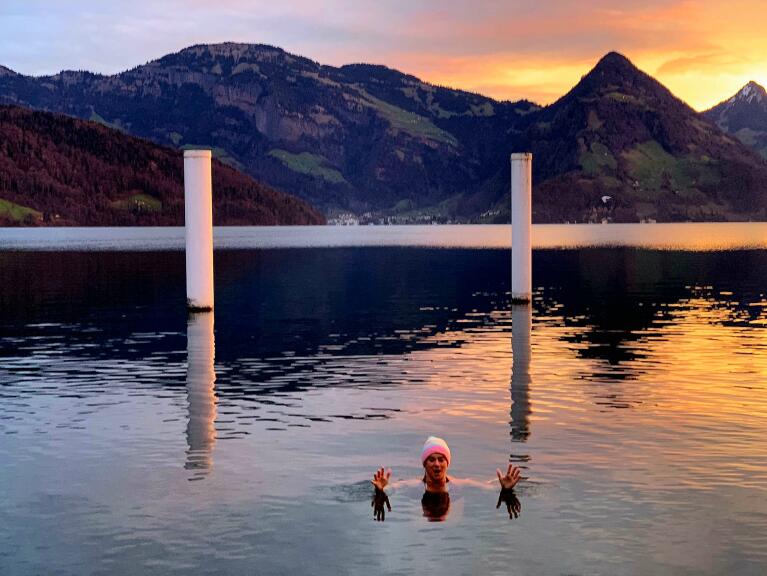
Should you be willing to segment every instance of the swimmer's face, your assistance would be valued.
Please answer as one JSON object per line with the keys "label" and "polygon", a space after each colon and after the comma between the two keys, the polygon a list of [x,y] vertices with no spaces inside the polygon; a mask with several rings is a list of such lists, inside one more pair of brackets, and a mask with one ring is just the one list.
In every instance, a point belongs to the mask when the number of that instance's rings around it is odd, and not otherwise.
{"label": "swimmer's face", "polygon": [[445,482],[447,474],[448,462],[447,458],[443,455],[438,453],[433,453],[423,463],[427,477],[433,482],[440,483]]}

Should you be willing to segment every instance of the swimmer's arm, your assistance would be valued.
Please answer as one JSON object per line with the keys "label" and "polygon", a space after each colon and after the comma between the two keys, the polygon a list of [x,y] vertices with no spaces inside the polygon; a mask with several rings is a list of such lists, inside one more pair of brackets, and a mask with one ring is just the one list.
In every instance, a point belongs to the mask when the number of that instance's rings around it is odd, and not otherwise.
{"label": "swimmer's arm", "polygon": [[[496,470],[497,479],[502,489],[506,489],[511,490],[518,484],[521,479],[521,468],[509,464],[506,474],[502,474],[500,469]],[[475,487],[485,489],[492,489],[496,483],[493,479],[485,480],[480,480],[472,478],[457,478],[451,477],[451,482],[458,485]]]}
{"label": "swimmer's arm", "polygon": [[391,475],[391,468],[386,472],[382,466],[375,474],[371,482],[374,487],[374,493],[371,505],[374,509],[374,519],[378,521],[385,521],[385,512],[384,505],[390,513],[392,509],[388,496],[384,490],[390,481]]}
{"label": "swimmer's arm", "polygon": [[394,481],[390,483],[390,487],[392,491],[397,491],[395,490],[406,488],[419,486],[423,484],[423,480],[419,478],[412,478],[410,479],[406,479]]}
{"label": "swimmer's arm", "polygon": [[423,481],[422,479],[418,478],[391,480],[391,469],[386,470],[382,467],[375,473],[371,484],[377,489],[390,492],[398,489],[416,486],[420,485]]}
{"label": "swimmer's arm", "polygon": [[476,488],[487,489],[494,489],[494,479],[486,480],[480,480],[472,478],[462,478],[450,477],[451,485],[462,486],[468,486]]}
{"label": "swimmer's arm", "polygon": [[509,464],[506,474],[502,474],[500,469],[496,470],[497,475],[501,488],[496,506],[496,509],[500,508],[501,504],[505,502],[510,519],[518,518],[521,511],[521,504],[514,491],[514,487],[517,485],[521,478],[521,469]]}

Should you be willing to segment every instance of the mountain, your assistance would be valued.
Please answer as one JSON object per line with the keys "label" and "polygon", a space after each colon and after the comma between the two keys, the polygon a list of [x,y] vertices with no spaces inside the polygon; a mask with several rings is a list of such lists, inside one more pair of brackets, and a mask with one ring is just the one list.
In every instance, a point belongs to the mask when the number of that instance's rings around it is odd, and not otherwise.
{"label": "mountain", "polygon": [[329,212],[383,210],[391,212],[406,212],[447,202],[455,205],[478,192],[488,175],[488,157],[508,158],[507,126],[535,107],[530,103],[500,103],[478,95],[437,87],[386,67],[360,64],[337,68],[323,65],[270,46],[228,43],[195,46],[111,77],[71,70],[40,79],[11,73],[0,77],[0,101],[88,118],[168,146],[209,144],[221,159],[269,184],[302,197]]}
{"label": "mountain", "polygon": [[[45,112],[33,111],[13,106],[0,106],[0,225],[183,225],[184,213],[183,181],[183,159],[180,151],[165,148],[96,123]],[[215,160],[213,164],[214,224],[323,224],[325,218],[305,202],[272,189]]]}
{"label": "mountain", "polygon": [[704,113],[707,118],[717,124],[722,130],[735,136],[744,143],[759,152],[763,157],[767,158],[767,94],[765,88],[753,81],[749,81],[737,94],[727,100],[720,103]]}
{"label": "mountain", "polygon": [[622,221],[737,220],[767,217],[767,164],[737,140],[725,134],[618,53],[608,53],[566,96],[531,116],[514,148],[531,150],[534,155],[534,181],[539,182],[534,191],[533,216],[538,221]]}
{"label": "mountain", "polygon": [[431,85],[413,76],[379,65],[325,66],[271,46],[229,43],[194,46],[111,77],[74,70],[36,79],[6,70],[0,74],[0,101],[87,118],[168,146],[209,145],[220,159],[273,186],[304,198],[332,217],[348,211],[369,219],[404,221],[509,221],[509,153],[522,150],[534,152],[534,217],[536,221],[740,220],[765,218],[767,171],[764,161],[734,137],[728,135],[672,95],[668,90],[616,52],[606,55],[566,96],[544,108],[527,101],[501,102],[472,93]]}

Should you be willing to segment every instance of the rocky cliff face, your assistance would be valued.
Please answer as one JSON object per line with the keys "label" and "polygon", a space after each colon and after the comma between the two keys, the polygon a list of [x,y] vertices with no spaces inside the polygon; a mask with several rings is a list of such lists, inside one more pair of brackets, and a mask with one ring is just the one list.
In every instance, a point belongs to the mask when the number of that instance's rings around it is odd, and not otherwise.
{"label": "rocky cliff face", "polygon": [[569,94],[545,109],[528,102],[500,102],[478,95],[431,85],[387,67],[363,64],[329,67],[270,46],[228,43],[195,46],[111,77],[71,71],[40,79],[10,74],[0,76],[0,100],[91,119],[169,146],[211,145],[219,158],[278,188],[300,196],[332,215],[339,212],[370,213],[406,221],[433,220],[507,221],[509,217],[509,152],[529,149],[535,153],[536,217],[539,221],[660,219],[664,220],[762,218],[764,205],[765,165],[737,140],[730,138],[617,53],[608,54]]}

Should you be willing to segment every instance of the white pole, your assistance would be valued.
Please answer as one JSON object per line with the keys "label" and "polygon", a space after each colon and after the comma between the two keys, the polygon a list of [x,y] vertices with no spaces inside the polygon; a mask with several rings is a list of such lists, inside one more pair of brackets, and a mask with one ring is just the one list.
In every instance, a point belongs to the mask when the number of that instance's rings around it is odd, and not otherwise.
{"label": "white pole", "polygon": [[184,155],[185,221],[186,249],[186,271],[187,305],[190,310],[212,310],[214,302],[213,277],[212,191],[211,160],[211,150],[185,150]]}
{"label": "white pole", "polygon": [[511,158],[511,208],[512,230],[512,275],[511,290],[512,302],[530,302],[532,293],[531,222],[531,191],[532,177],[531,173],[532,159],[532,153],[512,153]]}
{"label": "white pole", "polygon": [[187,325],[187,375],[186,379],[188,406],[187,441],[188,445],[187,460],[184,468],[203,471],[212,468],[212,454],[216,439],[215,422],[216,418],[215,375],[214,365],[215,355],[214,330],[214,312],[190,313]]}

